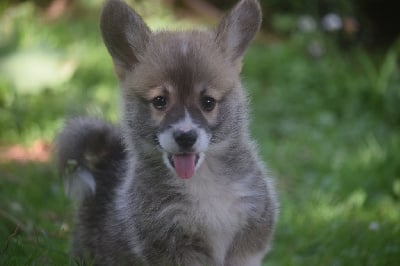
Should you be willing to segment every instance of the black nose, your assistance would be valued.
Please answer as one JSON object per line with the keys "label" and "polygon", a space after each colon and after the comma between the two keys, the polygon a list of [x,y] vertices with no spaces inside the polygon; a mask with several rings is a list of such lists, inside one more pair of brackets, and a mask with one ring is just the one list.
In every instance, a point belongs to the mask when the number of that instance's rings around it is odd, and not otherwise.
{"label": "black nose", "polygon": [[197,139],[197,134],[195,130],[186,131],[178,130],[173,133],[173,136],[177,144],[182,148],[190,148],[193,146]]}

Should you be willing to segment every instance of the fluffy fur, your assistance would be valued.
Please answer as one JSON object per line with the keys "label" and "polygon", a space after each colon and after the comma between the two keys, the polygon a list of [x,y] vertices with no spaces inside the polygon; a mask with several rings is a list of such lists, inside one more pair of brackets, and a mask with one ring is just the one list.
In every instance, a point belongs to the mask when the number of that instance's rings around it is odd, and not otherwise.
{"label": "fluffy fur", "polygon": [[248,132],[247,97],[239,78],[242,57],[260,25],[261,13],[257,0],[242,0],[225,16],[214,31],[152,32],[138,15],[120,0],[108,0],[103,9],[100,25],[104,42],[112,58],[121,89],[122,116],[121,127],[114,126],[97,119],[81,118],[70,120],[58,137],[56,153],[58,165],[65,178],[67,191],[79,202],[73,245],[73,254],[76,258],[88,259],[98,265],[261,265],[263,257],[270,248],[278,207],[274,186],[258,156]]}

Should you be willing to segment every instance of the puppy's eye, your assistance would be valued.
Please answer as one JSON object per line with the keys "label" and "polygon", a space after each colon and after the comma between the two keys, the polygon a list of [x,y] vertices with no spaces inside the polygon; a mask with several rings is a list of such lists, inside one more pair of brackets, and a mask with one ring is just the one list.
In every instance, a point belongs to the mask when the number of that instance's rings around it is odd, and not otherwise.
{"label": "puppy's eye", "polygon": [[167,102],[167,98],[163,96],[158,96],[154,98],[153,97],[152,103],[154,107],[158,110],[164,110],[166,108]]}
{"label": "puppy's eye", "polygon": [[201,105],[204,111],[209,112],[213,110],[215,108],[216,104],[216,100],[214,98],[207,96],[205,96],[201,98]]}

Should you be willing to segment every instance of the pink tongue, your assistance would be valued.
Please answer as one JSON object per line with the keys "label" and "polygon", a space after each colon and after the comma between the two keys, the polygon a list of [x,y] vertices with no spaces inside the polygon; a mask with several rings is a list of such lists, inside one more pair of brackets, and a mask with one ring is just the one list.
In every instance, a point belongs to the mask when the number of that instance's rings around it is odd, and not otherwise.
{"label": "pink tongue", "polygon": [[176,172],[179,177],[183,179],[187,179],[193,176],[195,168],[195,154],[185,154],[181,155],[173,155],[173,160]]}

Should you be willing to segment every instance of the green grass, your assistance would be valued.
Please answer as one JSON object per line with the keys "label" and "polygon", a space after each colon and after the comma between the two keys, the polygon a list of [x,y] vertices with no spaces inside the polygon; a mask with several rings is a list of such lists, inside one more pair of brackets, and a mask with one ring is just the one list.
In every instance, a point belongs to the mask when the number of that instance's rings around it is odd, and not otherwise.
{"label": "green grass", "polygon": [[[303,43],[292,40],[286,43],[255,46],[249,53],[244,74],[252,95],[255,120],[253,124],[254,133],[260,144],[262,153],[277,177],[282,201],[282,211],[275,242],[275,247],[270,259],[272,265],[396,265],[400,257],[400,229],[399,182],[400,166],[398,152],[400,147],[399,114],[393,96],[399,101],[399,67],[390,68],[391,74],[386,76],[385,87],[377,87],[383,74],[379,74],[391,58],[397,47],[389,51],[388,56],[375,63],[365,51],[357,50],[345,53],[331,47],[326,56],[317,60],[309,58],[305,55]],[[369,65],[377,64],[376,77],[366,72]]]}
{"label": "green grass", "polygon": [[[279,42],[256,42],[247,55],[242,76],[252,100],[252,131],[259,144],[260,153],[268,163],[270,171],[275,175],[281,202],[281,212],[272,251],[264,265],[397,265],[400,260],[400,144],[400,74],[398,65],[400,46],[396,44],[386,52],[370,54],[359,47],[344,51],[335,46],[331,39],[319,34],[308,36],[293,34],[290,38]],[[98,8],[92,8],[76,17],[70,15],[49,23],[37,17],[37,11],[30,4],[7,10],[0,18],[0,145],[21,143],[26,145],[39,138],[51,141],[66,117],[79,114],[101,115],[114,122],[118,119],[118,91],[109,56],[101,42],[97,24]],[[64,196],[61,181],[51,163],[0,163],[0,265],[64,265],[70,263],[67,254],[72,215],[72,205]],[[325,56],[313,59],[307,52],[307,46],[311,40],[318,40],[325,48]],[[26,84],[19,82],[35,67],[53,70],[42,78],[36,77]],[[152,13],[148,18],[154,25],[171,24],[172,19],[168,12],[152,21]]]}

